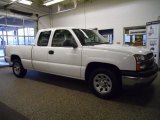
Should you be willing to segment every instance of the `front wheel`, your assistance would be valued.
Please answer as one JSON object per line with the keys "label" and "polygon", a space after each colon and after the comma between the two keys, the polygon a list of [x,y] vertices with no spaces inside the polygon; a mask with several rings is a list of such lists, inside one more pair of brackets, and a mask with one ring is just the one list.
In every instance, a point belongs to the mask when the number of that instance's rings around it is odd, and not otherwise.
{"label": "front wheel", "polygon": [[23,66],[20,60],[14,60],[13,63],[12,68],[13,72],[16,77],[20,77],[21,78],[25,76],[27,72],[27,70],[23,68]]}
{"label": "front wheel", "polygon": [[100,69],[96,69],[92,72],[91,73],[89,79],[89,83],[94,94],[98,96],[98,97],[105,98],[110,98],[115,97],[120,90],[121,86],[121,78],[117,79],[119,78],[117,77],[115,72],[112,70],[105,69],[103,68],[98,68]]}

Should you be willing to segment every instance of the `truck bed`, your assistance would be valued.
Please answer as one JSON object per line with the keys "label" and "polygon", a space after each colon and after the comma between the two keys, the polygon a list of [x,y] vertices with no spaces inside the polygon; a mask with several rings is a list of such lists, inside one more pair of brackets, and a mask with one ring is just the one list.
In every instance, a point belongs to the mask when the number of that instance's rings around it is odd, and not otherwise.
{"label": "truck bed", "polygon": [[[6,54],[6,57],[5,57],[7,61],[11,61],[11,56],[14,55],[18,55],[20,58],[25,69],[27,65],[27,68],[33,69],[32,62],[32,54],[31,50],[32,52],[32,47],[34,46],[30,45],[7,45],[6,48],[6,52],[5,50]],[[12,64],[12,62],[9,63]]]}

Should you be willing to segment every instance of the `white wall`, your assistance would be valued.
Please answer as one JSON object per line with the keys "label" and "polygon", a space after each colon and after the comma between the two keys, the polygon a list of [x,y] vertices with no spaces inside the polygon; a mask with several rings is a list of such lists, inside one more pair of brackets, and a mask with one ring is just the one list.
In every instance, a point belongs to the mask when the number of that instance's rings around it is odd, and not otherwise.
{"label": "white wall", "polygon": [[50,27],[60,27],[65,26],[80,27],[93,28],[104,29],[108,29],[113,28],[114,30],[114,43],[120,42],[123,43],[123,28],[126,27],[135,26],[139,26],[144,25],[149,21],[157,20],[158,16],[160,16],[160,0],[91,0],[91,1],[81,5],[76,9],[71,11],[66,12],[57,14],[53,14],[51,21],[53,22]]}
{"label": "white wall", "polygon": [[50,16],[43,16],[45,17],[40,17],[38,21],[38,30],[42,29],[49,28],[53,25],[51,25],[51,20]]}

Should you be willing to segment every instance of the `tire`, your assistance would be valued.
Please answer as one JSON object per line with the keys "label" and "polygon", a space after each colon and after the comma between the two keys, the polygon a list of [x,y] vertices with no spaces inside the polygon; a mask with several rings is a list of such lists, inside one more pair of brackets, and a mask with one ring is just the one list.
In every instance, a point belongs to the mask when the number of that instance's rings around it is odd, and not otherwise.
{"label": "tire", "polygon": [[14,60],[13,63],[12,68],[13,74],[17,77],[22,78],[26,75],[27,71],[26,68],[25,70],[20,60]]}
{"label": "tire", "polygon": [[116,73],[112,70],[110,70],[103,68],[98,68],[91,72],[90,76],[89,77],[89,84],[92,90],[95,95],[101,98],[107,98],[107,99],[115,97],[120,93],[122,86],[121,78],[117,78],[120,76],[117,75],[116,77]]}

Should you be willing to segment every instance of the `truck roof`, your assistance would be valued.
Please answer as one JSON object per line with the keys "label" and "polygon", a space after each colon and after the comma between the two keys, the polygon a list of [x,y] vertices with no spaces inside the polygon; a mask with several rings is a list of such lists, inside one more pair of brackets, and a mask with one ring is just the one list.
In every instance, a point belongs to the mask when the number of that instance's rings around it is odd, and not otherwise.
{"label": "truck roof", "polygon": [[[41,29],[39,31],[51,30],[58,29],[86,29],[86,28],[82,28],[78,27],[80,28],[74,27],[57,27],[53,28],[49,28]],[[87,28],[87,29],[88,29],[89,28]]]}

